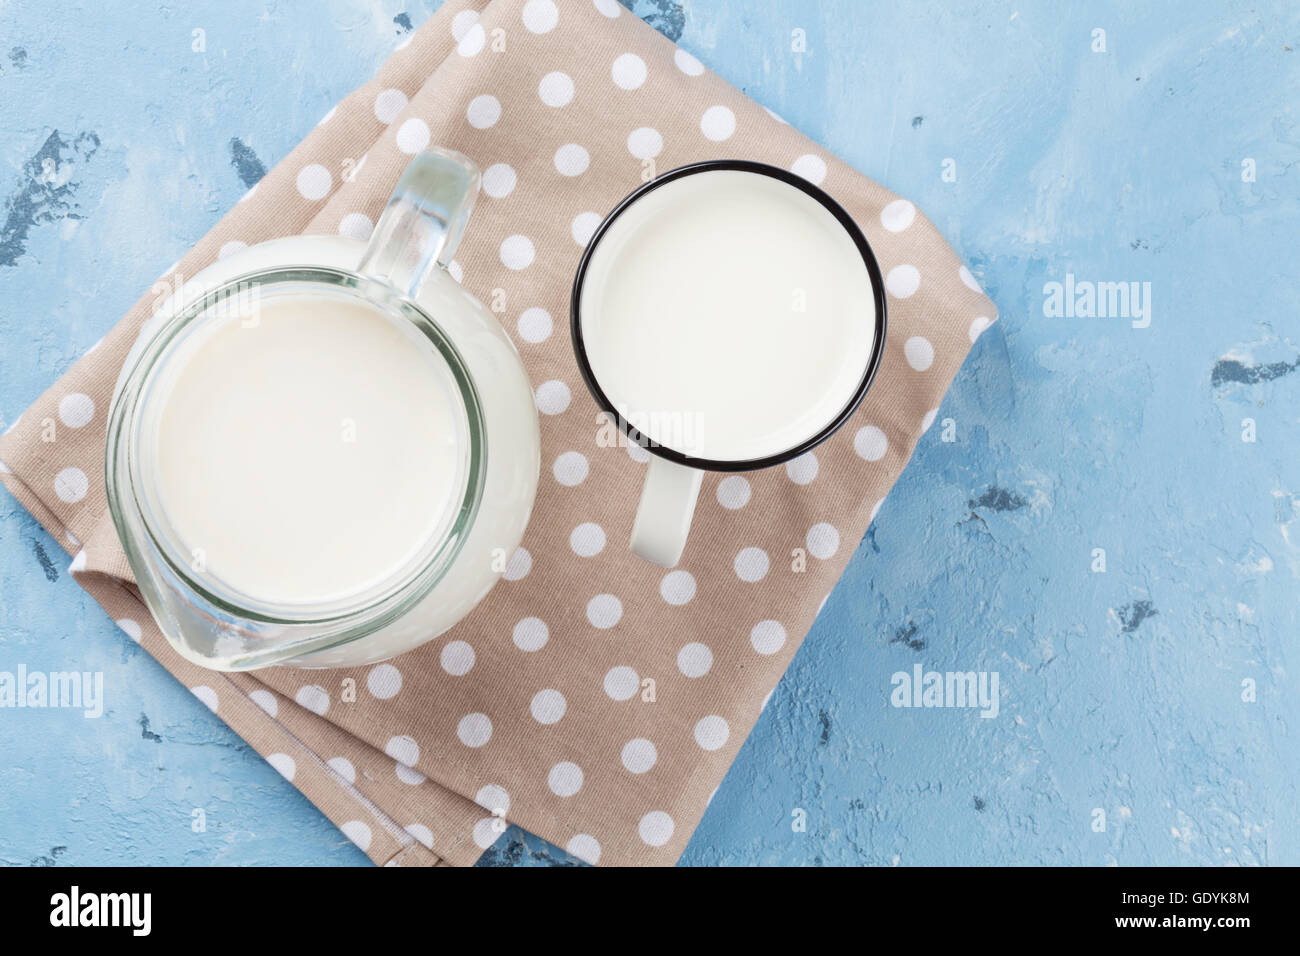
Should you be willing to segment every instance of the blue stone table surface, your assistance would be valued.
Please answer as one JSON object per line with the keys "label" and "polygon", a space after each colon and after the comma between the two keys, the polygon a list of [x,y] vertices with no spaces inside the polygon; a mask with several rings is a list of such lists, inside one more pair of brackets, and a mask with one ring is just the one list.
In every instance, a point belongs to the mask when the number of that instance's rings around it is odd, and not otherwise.
{"label": "blue stone table surface", "polygon": [[[683,857],[683,864],[1299,864],[1300,697],[1290,670],[1300,629],[1300,116],[1300,7],[1284,0],[1099,3],[815,0],[627,0],[631,8],[760,102],[929,214],[1000,306],[1001,320],[978,341],[940,411],[732,768]],[[7,1],[0,11],[0,415],[9,423],[84,351],[342,96],[363,82],[437,2],[210,0],[181,4]],[[64,553],[7,494],[0,501],[0,669],[103,671],[109,712],[95,721],[67,711],[0,711],[0,861],[11,864],[365,864],[362,855],[288,783],[116,627],[66,573]],[[999,712],[892,706],[894,673],[997,672]],[[1054,307],[1052,283],[1138,283],[1126,317],[1090,317]],[[569,864],[564,853],[512,828],[483,859],[486,864]],[[205,810],[207,831],[191,832],[193,809]],[[49,158],[61,188],[43,188]]]}

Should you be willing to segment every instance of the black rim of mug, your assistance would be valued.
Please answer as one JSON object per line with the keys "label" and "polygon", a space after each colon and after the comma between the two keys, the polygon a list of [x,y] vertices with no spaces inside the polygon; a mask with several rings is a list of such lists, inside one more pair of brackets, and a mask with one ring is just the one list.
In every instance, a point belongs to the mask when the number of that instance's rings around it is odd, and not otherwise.
{"label": "black rim of mug", "polygon": [[[704,161],[677,167],[642,185],[623,198],[598,226],[582,255],[572,287],[570,306],[570,327],[573,346],[580,372],[589,391],[602,411],[611,418],[627,439],[653,454],[682,465],[707,471],[732,472],[756,470],[784,463],[800,456],[828,439],[854,414],[867,394],[881,364],[887,326],[886,303],[882,276],[875,255],[857,223],[827,192],[797,174],[768,164],[748,160],[728,159]],[[621,214],[650,192],[676,180],[702,172],[722,170],[749,172],[774,178],[802,191],[825,207],[847,232],[860,253],[871,280],[875,305],[875,340],[863,375],[851,399],[828,424],[814,435],[789,449],[761,458],[741,460],[717,460],[690,456],[652,440],[620,415],[598,382],[590,363],[583,338],[580,315],[580,298],[590,262],[604,235]]]}

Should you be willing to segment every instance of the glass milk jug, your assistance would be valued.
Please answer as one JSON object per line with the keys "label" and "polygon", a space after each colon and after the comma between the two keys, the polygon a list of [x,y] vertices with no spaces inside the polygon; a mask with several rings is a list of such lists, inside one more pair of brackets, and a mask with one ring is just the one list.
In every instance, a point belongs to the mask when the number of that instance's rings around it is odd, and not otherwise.
{"label": "glass milk jug", "polygon": [[514,346],[491,313],[446,273],[477,194],[481,174],[465,156],[431,149],[415,157],[401,179],[368,243],[344,236],[291,236],[249,247],[213,264],[167,300],[146,324],[121,373],[109,416],[106,471],[109,508],[142,597],[177,652],[199,665],[220,670],[247,670],[276,664],[303,667],[356,666],[386,659],[429,641],[463,618],[491,590],[523,536],[535,496],[539,466],[538,420],[531,388]]}

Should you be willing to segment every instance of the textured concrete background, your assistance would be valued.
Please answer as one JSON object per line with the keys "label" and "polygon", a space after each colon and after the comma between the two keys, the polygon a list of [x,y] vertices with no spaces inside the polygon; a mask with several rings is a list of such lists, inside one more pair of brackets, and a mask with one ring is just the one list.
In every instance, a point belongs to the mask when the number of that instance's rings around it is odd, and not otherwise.
{"label": "textured concrete background", "polygon": [[[631,7],[756,99],[926,211],[967,259],[1003,313],[981,340],[712,805],[684,858],[684,864],[1300,863],[1297,793],[1300,697],[1288,669],[1300,628],[1300,269],[1295,252],[1300,205],[1300,10],[1284,1],[1072,5],[823,0],[628,0]],[[437,2],[333,0],[322,5],[233,0],[127,5],[0,0],[0,415],[11,422],[340,97],[362,82]],[[67,712],[0,710],[0,862],[360,864],[365,858],[270,767],[119,631],[65,574],[63,552],[5,495],[0,507],[0,669],[103,670],[109,711],[98,721]],[[1000,714],[891,708],[891,673],[924,668],[999,672]],[[1046,318],[1044,283],[1077,280],[1151,282],[1151,327],[1136,330],[1127,319]],[[563,853],[511,828],[484,862],[569,863]],[[206,29],[206,53],[191,51],[193,29]],[[207,832],[191,832],[193,809],[206,811]],[[805,31],[807,51],[792,51],[793,30]]]}

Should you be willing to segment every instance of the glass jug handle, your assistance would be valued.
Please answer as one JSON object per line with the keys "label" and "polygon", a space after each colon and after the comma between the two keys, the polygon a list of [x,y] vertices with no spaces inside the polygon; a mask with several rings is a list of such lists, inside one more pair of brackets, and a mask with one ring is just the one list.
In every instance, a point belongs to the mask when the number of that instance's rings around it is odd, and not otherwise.
{"label": "glass jug handle", "polygon": [[480,188],[481,172],[469,158],[452,150],[433,148],[417,154],[403,173],[367,245],[358,271],[386,282],[410,298],[415,298],[426,277],[437,267],[446,268],[455,253]]}

